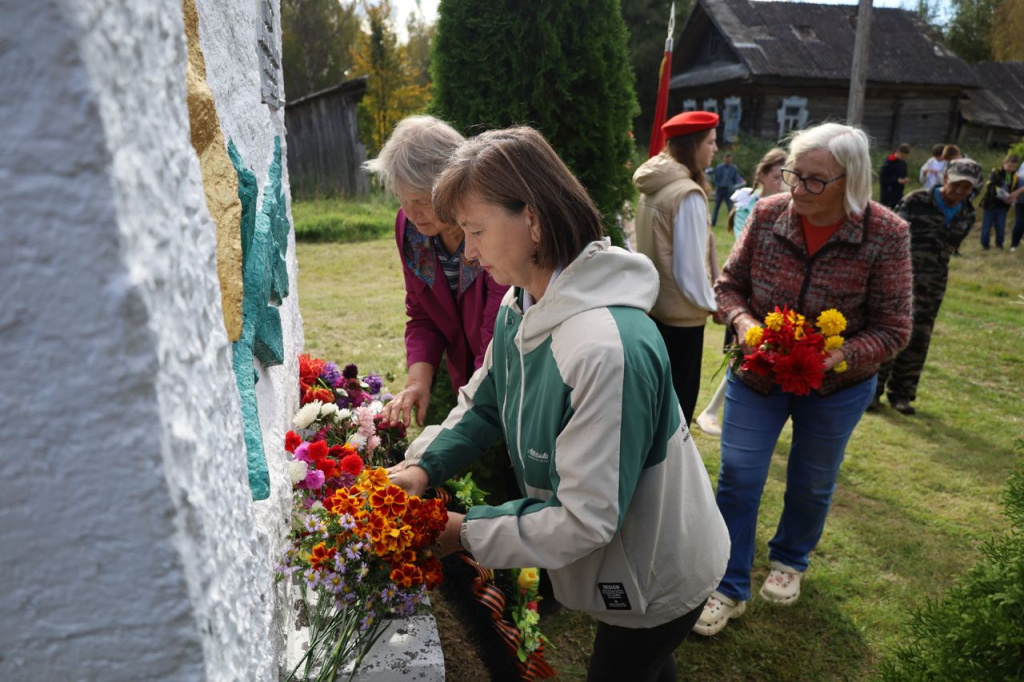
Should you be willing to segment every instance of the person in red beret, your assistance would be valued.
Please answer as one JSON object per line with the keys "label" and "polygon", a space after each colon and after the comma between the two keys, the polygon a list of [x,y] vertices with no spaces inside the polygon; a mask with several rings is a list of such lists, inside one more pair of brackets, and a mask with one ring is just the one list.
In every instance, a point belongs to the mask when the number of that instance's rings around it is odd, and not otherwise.
{"label": "person in red beret", "polygon": [[719,117],[713,112],[693,111],[675,115],[661,127],[667,139],[666,148],[637,169],[632,179],[640,193],[635,220],[637,250],[651,259],[658,270],[660,281],[659,295],[650,313],[663,337],[668,350],[673,376],[673,384],[688,426],[692,420],[699,391],[704,330],[707,318],[717,309],[712,286],[718,272],[714,241],[709,221],[708,198],[710,187],[704,171],[710,164],[717,150],[716,133]]}

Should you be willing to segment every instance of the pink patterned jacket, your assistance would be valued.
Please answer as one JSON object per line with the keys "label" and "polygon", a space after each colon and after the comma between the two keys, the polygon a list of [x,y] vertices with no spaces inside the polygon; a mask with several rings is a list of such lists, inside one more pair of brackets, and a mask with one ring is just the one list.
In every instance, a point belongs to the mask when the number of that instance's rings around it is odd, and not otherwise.
{"label": "pink patterned jacket", "polygon": [[493,336],[495,319],[507,286],[499,285],[478,265],[463,260],[460,269],[460,284],[458,294],[453,295],[429,239],[418,232],[400,208],[396,217],[395,236],[402,263],[406,292],[405,301],[407,316],[405,339],[408,366],[418,362],[428,362],[437,369],[444,353],[454,391],[458,391],[481,365],[485,351]]}
{"label": "pink patterned jacket", "polygon": [[[761,320],[777,306],[787,305],[812,321],[824,310],[837,308],[848,320],[843,349],[849,369],[844,373],[827,372],[819,393],[824,395],[871,378],[884,360],[892,357],[908,343],[912,325],[912,271],[909,248],[909,225],[884,206],[872,201],[863,216],[851,215],[813,257],[808,257],[800,219],[793,209],[789,193],[783,193],[758,201],[715,286],[716,297],[725,324],[731,325],[736,317],[746,312]],[[766,395],[773,387],[771,379],[740,371],[737,376],[753,389]]]}

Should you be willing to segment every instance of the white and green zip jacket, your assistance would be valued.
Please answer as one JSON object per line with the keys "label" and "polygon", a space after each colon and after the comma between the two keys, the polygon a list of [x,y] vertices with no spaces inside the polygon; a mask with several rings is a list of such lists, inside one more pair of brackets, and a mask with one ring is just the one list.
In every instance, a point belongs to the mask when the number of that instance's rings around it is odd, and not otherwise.
{"label": "white and green zip jacket", "polygon": [[647,314],[658,293],[659,277],[649,259],[600,242],[592,242],[548,287],[543,297],[522,314],[522,289],[509,289],[498,313],[495,332],[482,366],[460,391],[458,404],[441,426],[428,427],[410,447],[406,459],[422,467],[436,486],[479,456],[503,433],[524,499],[470,509],[462,528],[462,544],[484,567],[539,567],[548,569],[558,602],[612,625],[650,629],[695,609],[719,585],[729,554],[729,534],[716,505],[707,473],[683,420],[662,338]]}

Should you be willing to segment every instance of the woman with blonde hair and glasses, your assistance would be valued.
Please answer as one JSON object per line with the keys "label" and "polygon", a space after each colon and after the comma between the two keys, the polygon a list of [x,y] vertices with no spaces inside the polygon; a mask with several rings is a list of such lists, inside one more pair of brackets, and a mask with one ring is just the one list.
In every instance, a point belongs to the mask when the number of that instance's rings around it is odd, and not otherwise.
{"label": "woman with blonde hair and glasses", "polygon": [[443,554],[463,546],[483,566],[493,568],[538,566],[549,570],[556,600],[599,621],[587,676],[591,682],[628,680],[668,682],[677,678],[673,652],[691,629],[724,569],[729,541],[702,461],[685,427],[670,376],[668,355],[661,337],[647,313],[658,293],[658,275],[648,259],[611,246],[602,236],[602,218],[584,189],[537,131],[520,127],[484,133],[464,143],[435,184],[433,198],[437,215],[448,224],[459,224],[466,234],[466,251],[501,283],[509,285],[483,366],[460,392],[458,405],[440,426],[428,427],[409,447],[405,462],[391,469],[392,480],[414,494],[441,483],[480,454],[503,432],[523,497],[498,506],[473,506],[465,516],[451,513],[437,549]]}
{"label": "woman with blonde hair and glasses", "polygon": [[[694,631],[710,637],[743,612],[750,597],[758,512],[773,453],[783,426],[792,419],[792,443],[789,451],[783,511],[774,537],[768,542],[770,569],[759,595],[771,603],[790,604],[797,600],[810,557],[822,534],[848,439],[874,396],[879,366],[906,345],[911,331],[912,280],[908,224],[871,198],[871,177],[867,134],[856,128],[830,122],[795,134],[782,177],[790,191],[758,201],[715,287],[722,319],[742,342],[777,307],[788,306],[813,321],[825,310],[837,309],[847,318],[844,346],[829,351],[822,361],[826,373],[820,388],[803,397],[784,392],[768,378],[742,370],[729,376],[723,417],[717,502],[729,529],[732,546],[727,572],[706,606]],[[846,372],[832,372],[842,362]]]}

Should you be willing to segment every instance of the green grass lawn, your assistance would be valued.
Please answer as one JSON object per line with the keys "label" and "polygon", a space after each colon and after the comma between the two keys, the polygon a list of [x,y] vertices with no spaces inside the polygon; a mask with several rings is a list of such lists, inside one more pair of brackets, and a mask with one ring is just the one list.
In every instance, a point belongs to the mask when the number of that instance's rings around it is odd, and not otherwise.
{"label": "green grass lawn", "polygon": [[[682,679],[749,680],[871,680],[878,664],[907,631],[911,610],[941,593],[979,557],[978,545],[1008,527],[998,505],[1005,477],[1018,460],[1013,444],[1024,432],[1024,353],[1020,347],[1024,316],[1024,252],[981,251],[974,230],[952,263],[949,289],[936,328],[913,418],[887,408],[863,418],[849,445],[829,521],[806,578],[801,599],[791,607],[772,607],[755,598],[744,616],[711,640],[693,636],[677,650]],[[356,243],[299,243],[299,301],[305,324],[306,352],[340,362],[356,362],[363,371],[393,372],[395,391],[404,386],[404,295],[398,254],[391,237]],[[584,615],[562,612],[543,623],[555,647],[547,655],[565,679],[584,679],[594,623]],[[790,434],[788,426],[780,439],[762,503],[754,575],[755,590],[767,572],[767,544],[780,514]],[[716,388],[723,328],[710,323],[705,334],[704,382],[698,408],[702,409]],[[718,474],[718,441],[695,429],[695,438],[713,482]],[[722,263],[732,245],[732,237],[722,228],[716,229]],[[311,215],[310,207],[296,205],[294,215]]]}

